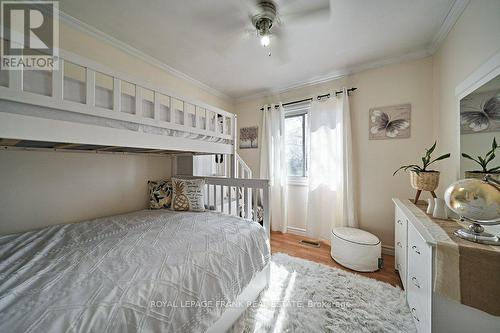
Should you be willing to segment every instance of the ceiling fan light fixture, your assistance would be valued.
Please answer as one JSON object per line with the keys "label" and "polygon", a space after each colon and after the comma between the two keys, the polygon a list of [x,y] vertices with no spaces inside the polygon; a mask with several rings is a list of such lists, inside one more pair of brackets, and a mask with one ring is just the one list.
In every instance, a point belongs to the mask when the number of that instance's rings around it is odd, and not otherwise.
{"label": "ceiling fan light fixture", "polygon": [[265,1],[260,3],[261,8],[262,12],[258,14],[253,16],[252,22],[257,31],[260,38],[261,46],[265,47],[269,46],[271,40],[270,36],[271,34],[271,29],[273,25],[273,21],[275,20],[276,16],[276,9],[274,3]]}
{"label": "ceiling fan light fixture", "polygon": [[267,34],[265,34],[261,36],[261,45],[264,47],[268,47],[270,43],[270,36]]}

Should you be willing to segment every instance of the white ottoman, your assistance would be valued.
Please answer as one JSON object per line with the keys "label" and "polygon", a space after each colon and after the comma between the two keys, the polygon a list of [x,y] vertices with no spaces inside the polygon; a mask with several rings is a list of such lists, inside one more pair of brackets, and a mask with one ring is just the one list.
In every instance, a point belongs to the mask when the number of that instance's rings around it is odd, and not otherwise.
{"label": "white ottoman", "polygon": [[378,270],[382,266],[381,253],[381,242],[376,236],[368,232],[359,229],[347,227],[332,228],[331,245],[331,255],[334,260],[341,265],[356,271],[365,272],[370,272]]}

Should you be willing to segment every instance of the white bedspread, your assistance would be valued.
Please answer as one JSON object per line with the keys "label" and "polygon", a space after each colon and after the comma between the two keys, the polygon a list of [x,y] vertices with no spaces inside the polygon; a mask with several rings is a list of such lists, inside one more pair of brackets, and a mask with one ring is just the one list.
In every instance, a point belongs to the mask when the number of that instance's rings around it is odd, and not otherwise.
{"label": "white bedspread", "polygon": [[0,332],[203,332],[216,321],[230,301],[234,300],[256,273],[263,269],[268,262],[270,255],[264,229],[259,224],[234,217],[211,212],[199,213],[178,213],[165,210],[153,211],[142,211],[79,223],[53,226],[37,231],[0,237]]}

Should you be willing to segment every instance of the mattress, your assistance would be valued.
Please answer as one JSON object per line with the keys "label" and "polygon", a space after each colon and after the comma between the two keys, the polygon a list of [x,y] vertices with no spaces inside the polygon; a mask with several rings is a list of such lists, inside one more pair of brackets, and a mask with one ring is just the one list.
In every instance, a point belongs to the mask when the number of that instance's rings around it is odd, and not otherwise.
{"label": "mattress", "polygon": [[0,332],[7,332],[176,332],[202,332],[212,325],[252,279],[269,261],[270,253],[265,231],[259,224],[236,217],[213,212],[196,213],[186,212],[179,213],[166,210],[144,211],[97,219],[79,223],[52,226],[40,230],[0,237]]}

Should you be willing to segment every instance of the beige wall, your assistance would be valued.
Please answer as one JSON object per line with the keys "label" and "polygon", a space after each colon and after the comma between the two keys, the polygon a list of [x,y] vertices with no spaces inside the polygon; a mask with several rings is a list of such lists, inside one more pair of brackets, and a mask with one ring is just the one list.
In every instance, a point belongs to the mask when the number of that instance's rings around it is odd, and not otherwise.
{"label": "beige wall", "polygon": [[147,181],[165,178],[170,175],[170,157],[109,154],[29,151],[0,151],[0,225],[0,235],[34,229],[53,224],[75,222],[91,218],[122,213],[147,208],[148,204]]}
{"label": "beige wall", "polygon": [[[425,147],[431,145],[434,140],[432,126],[432,58],[427,58],[416,61],[370,70],[323,84],[294,90],[269,98],[256,99],[235,105],[239,126],[258,125],[261,131],[261,114],[259,110],[262,105],[271,102],[287,102],[337,90],[343,86],[359,88],[350,98],[352,119],[354,174],[356,184],[358,209],[361,227],[379,236],[384,245],[393,245],[393,212],[392,197],[408,198],[413,195],[407,175],[402,174],[393,177],[392,172],[403,163],[416,162]],[[372,141],[368,140],[369,108],[410,102],[412,106],[411,138],[405,139]],[[259,167],[259,149],[246,149],[239,152],[257,176]],[[299,201],[289,204],[296,209],[305,209],[305,201]],[[291,226],[300,227],[299,222],[300,218],[289,221]],[[305,191],[305,188],[294,186],[292,191]],[[300,197],[298,193],[293,193],[293,197]],[[299,214],[293,213],[292,217]]]}
{"label": "beige wall", "polygon": [[435,136],[439,138],[439,152],[451,152],[454,156],[449,160],[443,162],[441,169],[442,173],[441,184],[439,191],[442,194],[448,184],[452,182],[459,176],[460,158],[459,149],[459,129],[458,125],[459,117],[458,101],[455,95],[455,88],[491,57],[500,50],[500,1],[496,0],[471,1],[445,40],[442,46],[434,56],[434,66],[433,70],[434,84]]}

